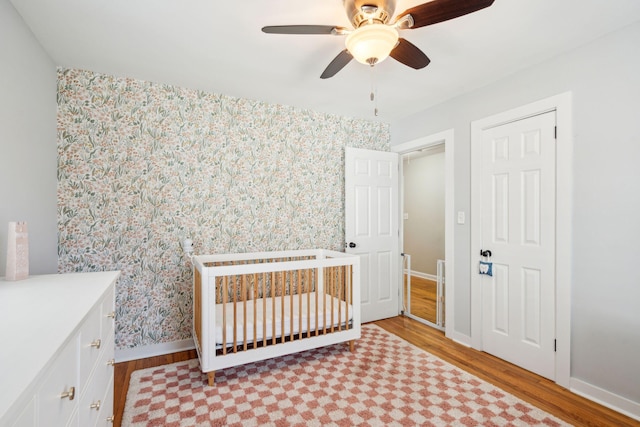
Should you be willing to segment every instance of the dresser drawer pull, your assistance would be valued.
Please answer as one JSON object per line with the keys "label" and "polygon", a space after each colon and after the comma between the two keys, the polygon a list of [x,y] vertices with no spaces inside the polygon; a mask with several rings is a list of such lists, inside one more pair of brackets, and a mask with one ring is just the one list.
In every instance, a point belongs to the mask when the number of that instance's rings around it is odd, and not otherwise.
{"label": "dresser drawer pull", "polygon": [[92,347],[96,347],[94,348],[99,349],[101,346],[101,341],[102,340],[98,339],[94,341],[89,345]]}
{"label": "dresser drawer pull", "polygon": [[115,364],[115,359],[111,359],[109,360],[108,360],[106,364],[110,366],[114,366]]}
{"label": "dresser drawer pull", "polygon": [[62,393],[60,396],[61,399],[68,398],[69,400],[73,400],[75,396],[75,387],[70,387],[68,391]]}
{"label": "dresser drawer pull", "polygon": [[109,422],[113,423],[115,419],[115,416],[113,415],[108,417],[107,416],[106,421]]}
{"label": "dresser drawer pull", "polygon": [[90,405],[90,409],[94,409],[99,410],[101,405],[101,404],[100,400],[99,400],[91,404]]}
{"label": "dresser drawer pull", "polygon": [[115,311],[113,311],[109,313],[105,316],[112,319],[115,319]]}

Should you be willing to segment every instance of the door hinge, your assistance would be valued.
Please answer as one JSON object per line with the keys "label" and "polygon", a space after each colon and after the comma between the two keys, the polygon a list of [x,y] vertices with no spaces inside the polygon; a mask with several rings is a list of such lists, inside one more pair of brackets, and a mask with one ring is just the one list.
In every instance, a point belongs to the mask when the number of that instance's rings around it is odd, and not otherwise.
{"label": "door hinge", "polygon": [[555,126],[554,129],[554,139],[557,139],[557,126]]}
{"label": "door hinge", "polygon": [[557,352],[557,339],[554,339],[554,352]]}

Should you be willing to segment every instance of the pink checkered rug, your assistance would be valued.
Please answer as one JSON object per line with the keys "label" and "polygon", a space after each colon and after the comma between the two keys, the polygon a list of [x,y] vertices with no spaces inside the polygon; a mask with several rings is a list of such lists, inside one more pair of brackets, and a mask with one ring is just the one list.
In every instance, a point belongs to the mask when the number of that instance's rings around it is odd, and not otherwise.
{"label": "pink checkered rug", "polygon": [[207,376],[200,371],[197,359],[133,372],[127,397],[122,426],[376,426],[564,426],[568,424],[420,349],[372,324],[362,326],[362,339],[357,341],[355,353],[351,353],[343,343],[216,372],[216,387],[207,386]]}

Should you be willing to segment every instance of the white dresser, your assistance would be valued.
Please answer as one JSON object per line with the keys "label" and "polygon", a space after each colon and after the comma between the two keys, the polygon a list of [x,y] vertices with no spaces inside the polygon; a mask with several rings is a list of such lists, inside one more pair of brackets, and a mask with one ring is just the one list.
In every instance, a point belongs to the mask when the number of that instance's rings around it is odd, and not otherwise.
{"label": "white dresser", "polygon": [[44,427],[71,426],[75,427],[112,426],[113,411],[114,317],[114,291],[119,272],[98,272],[34,276],[22,281],[10,282],[0,278],[0,427]]}

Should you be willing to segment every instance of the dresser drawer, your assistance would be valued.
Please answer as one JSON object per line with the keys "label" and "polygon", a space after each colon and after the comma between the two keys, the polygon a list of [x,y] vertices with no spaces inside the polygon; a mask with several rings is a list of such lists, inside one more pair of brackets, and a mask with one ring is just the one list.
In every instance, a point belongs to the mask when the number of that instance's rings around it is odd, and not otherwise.
{"label": "dresser drawer", "polygon": [[[83,427],[85,426],[80,426],[78,422],[78,413],[76,410],[72,416],[72,417],[66,425],[65,427]],[[49,424],[47,424],[46,419],[43,423],[42,419],[39,424],[40,427],[45,426],[49,426]]]}
{"label": "dresser drawer", "polygon": [[111,376],[103,401],[104,405],[99,416],[96,426],[101,427],[113,427],[115,415],[114,410],[114,376]]}
{"label": "dresser drawer", "polygon": [[14,422],[11,426],[14,427],[36,427],[36,411],[35,398],[32,398],[29,402],[24,408],[22,412]]}
{"label": "dresser drawer", "polygon": [[113,414],[105,415],[107,410],[112,412],[113,404],[113,397],[110,402],[105,402],[104,398],[110,383],[112,382],[114,369],[113,364],[114,353],[113,334],[104,344],[104,348],[101,355],[81,397],[79,404],[79,419],[80,425],[84,427],[94,426],[98,421]]}
{"label": "dresser drawer", "polygon": [[77,406],[80,391],[77,367],[78,367],[78,336],[76,336],[66,344],[56,358],[48,372],[45,379],[38,391],[37,398],[38,403],[39,425],[58,426],[66,426],[74,410]]}
{"label": "dresser drawer", "polygon": [[84,387],[98,359],[105,344],[105,340],[100,331],[101,326],[100,311],[96,309],[90,312],[89,316],[81,326],[80,335],[80,381],[81,387]]}
{"label": "dresser drawer", "polygon": [[115,286],[112,286],[109,291],[105,295],[101,305],[101,331],[102,335],[106,337],[109,334],[114,330],[115,318],[115,300],[114,298]]}

